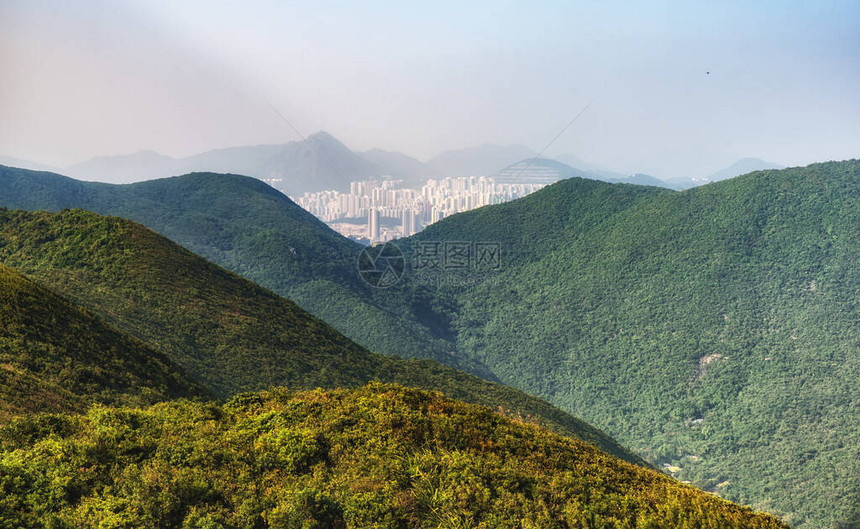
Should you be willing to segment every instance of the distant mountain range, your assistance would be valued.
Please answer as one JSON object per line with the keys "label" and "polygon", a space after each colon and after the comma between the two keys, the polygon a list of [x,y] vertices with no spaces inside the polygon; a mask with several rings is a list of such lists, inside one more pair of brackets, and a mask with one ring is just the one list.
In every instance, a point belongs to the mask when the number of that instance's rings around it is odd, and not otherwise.
{"label": "distant mountain range", "polygon": [[101,157],[69,167],[65,173],[80,179],[114,183],[127,183],[179,175],[197,171],[206,171],[243,174],[270,181],[272,185],[289,195],[300,195],[306,192],[328,189],[348,191],[350,181],[366,179],[381,174],[381,170],[353,152],[332,136],[324,132],[320,132],[307,138],[306,142],[298,141],[280,145],[264,145],[219,149],[180,159],[171,158],[149,151],[123,156]]}
{"label": "distant mountain range", "polygon": [[0,156],[0,164],[36,170],[57,172],[83,180],[119,184],[137,182],[197,172],[213,172],[242,174],[264,180],[291,197],[329,189],[347,191],[351,181],[379,178],[391,178],[403,181],[403,187],[418,188],[428,179],[452,176],[490,176],[502,174],[509,179],[524,164],[531,163],[533,170],[556,161],[564,166],[555,166],[560,179],[574,176],[598,180],[684,189],[758,170],[782,168],[778,165],[751,158],[741,160],[722,170],[707,176],[667,181],[644,174],[624,174],[597,167],[571,155],[561,155],[551,158],[540,157],[540,164],[534,165],[536,152],[522,145],[484,145],[443,152],[425,162],[401,153],[375,149],[355,153],[330,134],[322,131],[308,137],[306,141],[295,141],[284,144],[236,147],[214,150],[183,158],[174,158],[151,151],[142,151],[127,155],[98,157],[64,168],[51,167],[41,164]]}
{"label": "distant mountain range", "polygon": [[706,176],[682,179],[675,179],[669,180],[670,185],[677,189],[686,189],[713,182],[717,182],[749,173],[757,171],[779,169],[784,169],[785,166],[769,162],[756,158],[744,158],[716,172]]}
{"label": "distant mountain range", "polygon": [[7,156],[0,155],[0,165],[22,168],[37,171],[51,171],[55,172],[60,170],[59,168],[30,161]]}
{"label": "distant mountain range", "polygon": [[503,183],[515,183],[522,182],[538,184],[551,184],[564,179],[576,177],[583,178],[588,178],[587,174],[568,165],[554,160],[543,158],[528,158],[512,164],[493,174],[495,181]]}
{"label": "distant mountain range", "polygon": [[756,171],[779,169],[784,169],[785,166],[764,161],[757,158],[744,158],[727,167],[708,176],[707,181],[715,182],[731,178]]}
{"label": "distant mountain range", "polygon": [[[508,165],[536,154],[524,146],[506,147],[487,145],[442,153],[425,163],[401,153],[377,149],[356,153],[325,131],[308,136],[307,141],[296,141],[281,145],[265,145],[220,149],[185,158],[175,159],[150,151],[144,151],[129,155],[96,158],[58,171],[78,179],[111,183],[130,183],[196,172],[213,172],[243,174],[266,180],[274,187],[291,196],[330,189],[348,192],[350,182],[382,177],[403,180],[403,186],[418,187],[431,177],[486,175],[494,174]],[[47,168],[24,163],[11,163],[15,165],[42,170]]]}
{"label": "distant mountain range", "polygon": [[534,157],[537,153],[522,145],[501,146],[488,144],[479,146],[449,151],[439,154],[428,160],[427,164],[440,176],[489,176],[510,165],[525,159]]}
{"label": "distant mountain range", "polygon": [[626,176],[619,173],[613,173],[602,171],[587,171],[575,168],[567,164],[549,158],[529,158],[510,165],[492,175],[496,181],[509,183],[524,182],[540,184],[551,184],[567,178],[582,178],[613,183],[621,183],[670,188],[674,188],[670,184],[651,176],[643,174],[635,174]]}
{"label": "distant mountain range", "polygon": [[380,149],[373,149],[368,151],[358,153],[359,156],[377,168],[378,173],[391,176],[396,179],[402,179],[404,187],[417,188],[424,184],[427,179],[440,176],[438,172],[428,165],[414,158],[398,152],[385,151]]}

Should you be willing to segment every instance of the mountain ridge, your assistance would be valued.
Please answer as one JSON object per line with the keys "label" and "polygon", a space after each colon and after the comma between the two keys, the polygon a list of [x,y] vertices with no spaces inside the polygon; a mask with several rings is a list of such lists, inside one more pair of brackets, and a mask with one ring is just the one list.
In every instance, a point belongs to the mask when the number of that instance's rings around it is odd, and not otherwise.
{"label": "mountain ridge", "polygon": [[105,217],[79,210],[65,210],[57,214],[0,209],[0,261],[41,282],[124,332],[161,351],[219,397],[226,398],[241,392],[286,385],[293,389],[355,387],[376,380],[445,391],[447,395],[536,421],[552,430],[596,444],[609,453],[640,465],[646,463],[597,429],[533,397],[426,360],[403,360],[371,353],[290,302],[195,255],[140,225],[115,217]]}
{"label": "mountain ridge", "polygon": [[[350,149],[327,131],[319,131],[304,139],[278,144],[261,144],[218,148],[178,158],[167,156],[151,150],[142,150],[131,154],[99,156],[62,168],[0,156],[0,164],[34,170],[61,173],[83,180],[117,184],[124,184],[177,176],[195,172],[213,172],[243,174],[266,181],[290,196],[296,197],[308,192],[331,190],[346,192],[351,181],[387,177],[402,180],[405,187],[418,188],[429,178],[442,178],[452,176],[490,176],[504,171],[512,165],[535,158],[538,154],[526,146],[515,144],[507,145],[485,144],[440,152],[424,162],[404,153],[376,148],[360,152]],[[604,169],[568,154],[542,158],[569,165],[574,175],[610,182],[656,185],[676,189],[684,189],[764,169],[781,169],[785,166],[753,158],[744,158],[706,177],[661,179],[640,173],[624,174]]]}
{"label": "mountain ridge", "polygon": [[289,195],[297,196],[309,191],[321,191],[327,189],[348,190],[350,181],[369,178],[379,172],[371,164],[350,150],[330,134],[320,131],[302,140],[279,144],[266,144],[220,148],[181,158],[173,158],[150,151],[141,151],[128,155],[98,157],[67,167],[65,172],[76,178],[116,184],[123,184],[168,177],[199,171],[246,174],[271,183]]}

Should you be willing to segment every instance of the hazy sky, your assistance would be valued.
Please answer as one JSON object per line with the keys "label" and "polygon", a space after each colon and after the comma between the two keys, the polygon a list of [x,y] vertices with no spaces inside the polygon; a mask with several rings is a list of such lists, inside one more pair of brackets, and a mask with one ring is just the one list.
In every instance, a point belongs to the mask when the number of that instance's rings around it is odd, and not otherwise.
{"label": "hazy sky", "polygon": [[88,2],[0,0],[0,154],[63,166],[95,156],[150,149],[177,157],[219,147],[292,141],[298,138],[269,107],[269,101],[305,135],[325,129],[357,151],[377,147],[425,159],[441,151],[486,143],[526,145],[538,151],[544,148],[587,103],[595,102],[546,152],[568,153],[611,169],[670,177],[705,175],[748,155],[791,166],[860,155],[860,1],[616,2],[404,2],[254,1],[232,2],[157,0]]}

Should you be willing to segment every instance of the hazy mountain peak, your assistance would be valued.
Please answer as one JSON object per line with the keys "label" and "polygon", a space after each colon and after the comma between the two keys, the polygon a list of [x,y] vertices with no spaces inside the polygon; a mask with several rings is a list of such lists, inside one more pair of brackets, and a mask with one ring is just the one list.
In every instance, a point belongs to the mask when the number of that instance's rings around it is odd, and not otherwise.
{"label": "hazy mountain peak", "polygon": [[774,169],[782,169],[786,167],[779,164],[769,162],[753,157],[746,157],[706,177],[708,181],[714,182],[756,171]]}
{"label": "hazy mountain peak", "polygon": [[510,165],[522,160],[535,157],[537,153],[528,147],[521,145],[504,145],[484,144],[477,146],[443,152],[430,159],[427,163],[441,176],[474,176],[495,174]]}
{"label": "hazy mountain peak", "polygon": [[307,137],[307,142],[299,141],[294,143],[330,150],[334,150],[342,152],[346,156],[353,157],[355,162],[360,163],[360,158],[342,142],[338,139],[325,131],[319,131]]}
{"label": "hazy mountain peak", "polygon": [[373,155],[380,154],[388,154],[406,156],[405,154],[394,151],[389,151],[376,147],[374,147],[368,150],[356,154],[362,155],[369,154]]}
{"label": "hazy mountain peak", "polygon": [[76,164],[73,167],[96,163],[100,161],[115,160],[119,160],[143,162],[153,161],[174,160],[174,158],[157,152],[153,150],[140,150],[129,154],[119,155],[107,155],[97,156],[89,160]]}
{"label": "hazy mountain peak", "polygon": [[0,155],[0,165],[22,168],[37,171],[50,171],[52,172],[57,171],[57,168],[31,161],[8,156]]}
{"label": "hazy mountain peak", "polygon": [[308,140],[322,141],[326,141],[335,142],[342,145],[342,142],[326,131],[321,130],[312,134],[307,137]]}
{"label": "hazy mountain peak", "polygon": [[574,177],[584,177],[583,173],[564,163],[548,158],[532,158],[522,160],[510,165],[493,175],[496,181],[503,182],[526,182],[538,184],[550,184],[563,179]]}
{"label": "hazy mountain peak", "polygon": [[378,148],[374,148],[367,151],[357,153],[360,157],[374,166],[380,175],[389,175],[395,178],[404,180],[404,184],[413,187],[420,187],[429,178],[435,176],[433,169],[427,165],[416,159],[400,152],[383,150]]}
{"label": "hazy mountain peak", "polygon": [[275,188],[289,195],[300,195],[306,192],[333,189],[346,190],[351,180],[360,180],[381,174],[371,164],[354,153],[335,137],[325,131],[319,131],[302,140],[292,141],[285,144],[275,144],[231,147],[212,150],[188,157],[176,159],[151,151],[140,151],[129,155],[97,157],[68,168],[67,172],[75,178],[110,183],[129,183],[151,180],[195,172],[213,172],[243,174],[267,181]]}

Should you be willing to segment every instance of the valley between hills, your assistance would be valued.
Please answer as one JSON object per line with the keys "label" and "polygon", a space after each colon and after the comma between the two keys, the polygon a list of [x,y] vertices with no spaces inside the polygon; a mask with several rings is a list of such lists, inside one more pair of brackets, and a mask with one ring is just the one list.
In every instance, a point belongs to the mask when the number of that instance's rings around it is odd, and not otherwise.
{"label": "valley between hills", "polygon": [[[412,259],[401,282],[386,290],[363,283],[354,266],[360,246],[336,233],[258,179],[206,172],[121,186],[78,181],[55,174],[0,166],[0,231],[3,380],[0,440],[0,520],[9,525],[75,527],[101,523],[212,527],[291,526],[311,518],[322,526],[366,526],[369,520],[386,520],[383,526],[504,525],[503,520],[530,520],[531,526],[694,527],[852,527],[860,513],[860,407],[857,307],[860,218],[860,163],[855,160],[749,174],[685,191],[569,178],[522,199],[451,216],[396,244],[409,257],[428,244],[493,242],[501,248],[501,266],[491,271],[446,270],[447,281],[418,285]],[[778,516],[756,514],[716,496]],[[74,477],[72,468],[91,468],[87,477]]]}

